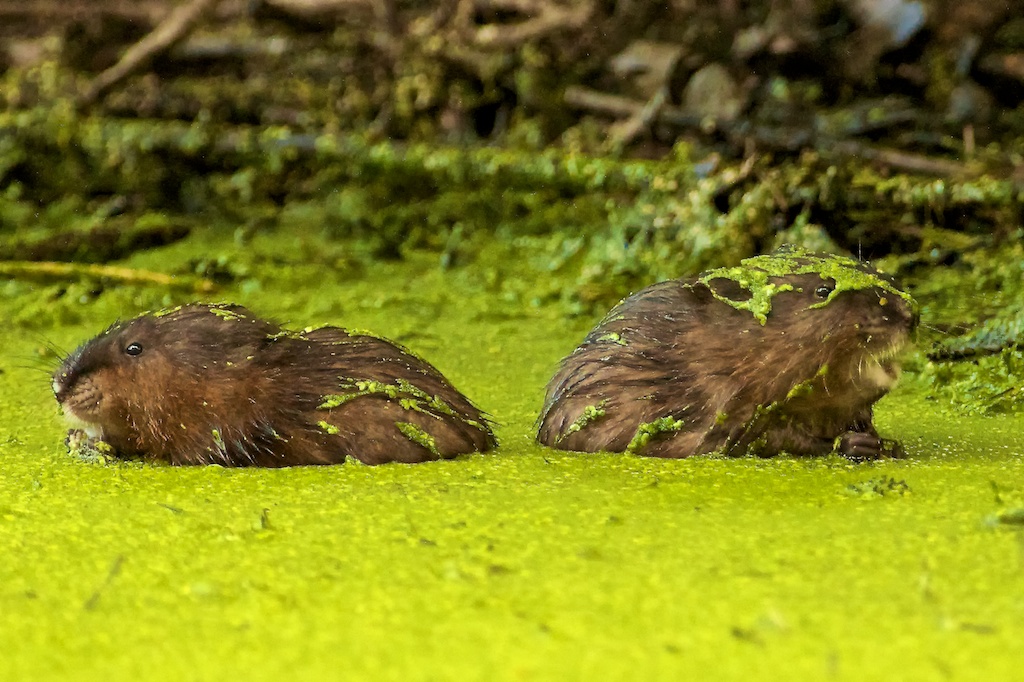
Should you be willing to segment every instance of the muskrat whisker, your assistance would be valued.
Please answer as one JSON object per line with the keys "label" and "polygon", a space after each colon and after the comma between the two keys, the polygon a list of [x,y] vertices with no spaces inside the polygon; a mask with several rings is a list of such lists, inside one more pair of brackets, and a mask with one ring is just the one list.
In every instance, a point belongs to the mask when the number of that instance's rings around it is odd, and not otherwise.
{"label": "muskrat whisker", "polygon": [[17,369],[41,372],[48,375],[52,373],[52,368],[46,367],[30,364],[24,364],[18,363],[11,366]]}
{"label": "muskrat whisker", "polygon": [[33,341],[41,345],[48,353],[49,357],[43,358],[48,362],[54,361],[58,365],[70,354],[67,350],[43,334],[38,333],[34,333],[30,335]]}

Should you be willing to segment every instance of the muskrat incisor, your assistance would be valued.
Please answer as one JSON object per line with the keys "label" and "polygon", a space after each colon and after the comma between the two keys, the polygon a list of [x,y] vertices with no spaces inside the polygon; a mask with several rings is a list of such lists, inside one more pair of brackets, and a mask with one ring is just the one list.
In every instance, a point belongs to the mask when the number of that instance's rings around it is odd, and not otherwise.
{"label": "muskrat incisor", "polygon": [[491,448],[496,444],[486,417],[430,364],[382,338],[329,326],[293,332],[258,318],[241,306],[192,304],[117,323],[67,356],[52,379],[55,396],[69,418],[91,438],[106,442],[120,455],[181,464],[217,464],[229,466],[278,466],[341,463],[349,456],[368,464],[434,460]]}
{"label": "muskrat incisor", "polygon": [[898,455],[899,445],[881,440],[872,424],[872,406],[896,381],[899,371],[895,358],[917,323],[916,305],[910,296],[869,265],[846,257],[817,254],[788,246],[774,254],[745,259],[739,267],[710,270],[693,279],[665,281],[649,287],[625,299],[608,314],[562,364],[550,382],[539,424],[538,441],[560,449],[591,452],[603,450],[678,458],[707,453],[772,456],[784,451],[798,456],[836,452],[856,460]]}

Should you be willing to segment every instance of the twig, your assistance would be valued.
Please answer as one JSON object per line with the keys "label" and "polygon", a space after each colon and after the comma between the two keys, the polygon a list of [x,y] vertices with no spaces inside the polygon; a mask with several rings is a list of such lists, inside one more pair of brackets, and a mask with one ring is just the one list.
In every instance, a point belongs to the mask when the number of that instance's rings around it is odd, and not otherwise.
{"label": "twig", "polygon": [[628,145],[643,131],[649,128],[664,107],[668,97],[668,86],[661,86],[645,105],[636,111],[628,118],[612,125],[609,129],[609,141],[615,146]]}
{"label": "twig", "polygon": [[[839,140],[827,135],[814,135],[811,129],[793,130],[763,126],[753,127],[748,124],[711,119],[714,129],[736,143],[752,139],[761,147],[770,150],[794,153],[806,148],[812,148],[827,156],[835,155],[879,163],[900,171],[949,178],[965,179],[978,176],[978,171],[963,163],[892,149],[874,147],[854,140]],[[599,92],[586,88],[573,86],[565,89],[564,100],[568,105],[620,118],[639,119],[654,101],[646,103],[626,97]],[[653,121],[681,128],[703,130],[709,122],[707,118],[689,114],[676,107],[662,106],[653,111]]]}
{"label": "twig", "polygon": [[829,145],[829,150],[833,153],[868,161],[873,161],[902,171],[944,177],[964,179],[976,176],[977,172],[966,165],[958,162],[926,156],[894,149],[877,148],[855,141],[842,141]]}
{"label": "twig", "polygon": [[320,24],[326,21],[337,21],[352,13],[356,9],[371,9],[376,17],[383,18],[390,16],[393,12],[393,2],[382,0],[263,0],[266,6],[282,14],[302,21]]}
{"label": "twig", "polygon": [[54,262],[1,261],[0,266],[0,276],[50,280],[55,279],[62,280],[88,278],[93,278],[131,285],[153,285],[176,289],[186,289],[198,293],[209,293],[215,290],[216,286],[212,281],[204,278],[180,277],[156,272],[115,266]]}
{"label": "twig", "polygon": [[144,68],[153,58],[169,49],[186,37],[189,32],[205,13],[215,5],[218,0],[193,0],[187,4],[177,7],[149,33],[137,43],[128,49],[117,63],[99,74],[90,85],[82,97],[82,103],[88,105],[112,87],[134,73]]}
{"label": "twig", "polygon": [[[563,97],[566,104],[573,107],[622,118],[635,116],[644,109],[647,103],[624,96],[610,94],[579,86],[566,87]],[[654,120],[680,127],[700,127],[705,121],[705,117],[688,114],[677,107],[660,106]]]}
{"label": "twig", "polygon": [[[167,245],[185,238],[191,232],[187,224],[169,223],[164,225],[123,227],[117,224],[99,225],[84,231],[72,230],[32,241],[0,242],[0,261],[38,261],[103,263],[123,258],[136,251]],[[93,219],[102,220],[102,215],[96,215]]]}
{"label": "twig", "polygon": [[[594,2],[576,2],[572,7],[561,7],[545,2],[512,3],[514,9],[535,9],[538,16],[513,24],[488,24],[477,28],[472,39],[477,45],[489,47],[512,47],[555,31],[577,29],[583,26],[590,18],[594,10]],[[492,0],[489,4],[500,4]]]}
{"label": "twig", "polygon": [[131,1],[113,0],[106,2],[99,0],[85,0],[57,2],[50,0],[0,0],[0,17],[6,21],[18,18],[26,18],[65,21],[94,16],[102,12],[142,21],[157,21],[166,10],[167,3],[161,0],[135,0]]}

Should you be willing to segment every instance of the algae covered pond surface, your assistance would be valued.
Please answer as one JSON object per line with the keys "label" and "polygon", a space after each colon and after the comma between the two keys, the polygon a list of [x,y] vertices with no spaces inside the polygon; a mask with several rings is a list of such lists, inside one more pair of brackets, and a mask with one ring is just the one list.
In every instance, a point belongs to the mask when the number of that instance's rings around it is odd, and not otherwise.
{"label": "algae covered pond surface", "polygon": [[[436,255],[412,253],[404,261],[359,268],[289,265],[275,275],[231,284],[212,298],[237,302],[294,327],[324,323],[374,330],[416,349],[495,418],[501,446],[495,453],[424,464],[254,470],[85,462],[68,455],[62,443],[65,430],[49,388],[47,343],[69,349],[120,317],[183,300],[147,290],[114,289],[78,306],[45,308],[31,286],[9,284],[2,314],[20,322],[5,328],[0,370],[0,679],[213,680],[241,672],[249,679],[749,679],[1012,679],[1024,664],[1024,525],[1017,525],[1024,502],[1024,418],[1008,416],[955,418],[907,386],[878,404],[881,433],[904,441],[908,459],[855,465],[837,457],[666,461],[618,455],[576,455],[543,448],[532,441],[533,423],[554,364],[579,341],[594,318],[565,318],[551,303],[517,299],[480,271],[440,271]],[[135,266],[188,260],[194,241],[133,258]],[[302,249],[294,243],[274,249],[281,260]],[[206,248],[231,250],[213,240]]]}

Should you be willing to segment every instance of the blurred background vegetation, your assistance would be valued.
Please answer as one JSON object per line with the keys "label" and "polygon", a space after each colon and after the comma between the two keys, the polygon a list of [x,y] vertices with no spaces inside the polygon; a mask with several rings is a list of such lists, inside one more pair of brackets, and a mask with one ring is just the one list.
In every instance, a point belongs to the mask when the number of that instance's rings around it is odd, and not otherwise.
{"label": "blurred background vegetation", "polygon": [[[477,278],[492,290],[496,306],[556,306],[566,315],[598,315],[621,296],[658,279],[688,275],[790,243],[872,259],[902,279],[921,302],[925,331],[909,370],[936,398],[960,411],[987,413],[1018,408],[1024,360],[1018,348],[1024,323],[1022,216],[1024,162],[1024,2],[925,0],[678,0],[654,3],[631,0],[0,0],[0,289],[12,324],[35,327],[74,317],[111,288],[135,287],[142,303],[216,296],[219,287],[255,284],[292,258],[328,269],[357,269],[424,251],[436,254],[437,268]],[[197,241],[194,259],[141,270],[126,259],[183,240]],[[274,259],[246,247],[255,239],[302,232],[317,246]],[[229,234],[232,248],[209,247],[208,233]]]}

